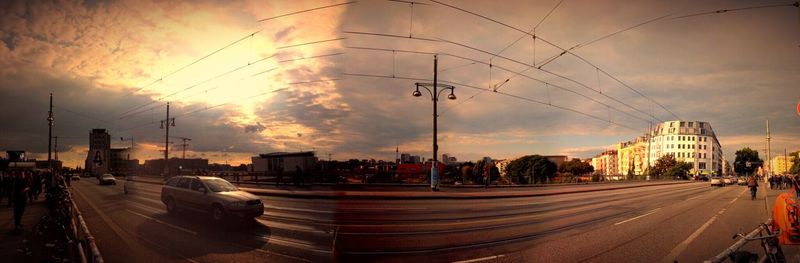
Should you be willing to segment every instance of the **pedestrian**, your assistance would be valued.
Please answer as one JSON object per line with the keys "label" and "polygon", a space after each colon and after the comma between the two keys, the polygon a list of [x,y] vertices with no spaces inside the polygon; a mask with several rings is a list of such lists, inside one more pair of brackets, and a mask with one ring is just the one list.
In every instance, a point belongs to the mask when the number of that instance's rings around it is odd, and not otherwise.
{"label": "pedestrian", "polygon": [[301,186],[302,184],[302,170],[300,166],[298,165],[296,165],[296,171],[294,176],[294,182],[295,186]]}
{"label": "pedestrian", "polygon": [[490,170],[488,166],[483,169],[483,174],[484,188],[488,188],[488,187],[490,183],[490,177],[489,172]]}
{"label": "pedestrian", "polygon": [[23,226],[21,222],[24,211],[27,204],[27,200],[26,196],[30,188],[30,178],[26,171],[19,171],[15,177],[13,183],[13,208],[15,233],[21,233]]}
{"label": "pedestrian", "polygon": [[6,179],[6,172],[2,171],[0,171],[0,203],[2,203],[3,194],[5,189]]}
{"label": "pedestrian", "polygon": [[38,196],[42,188],[41,176],[40,172],[33,172],[29,177],[30,183],[31,181],[30,190],[28,191],[29,203],[31,203],[35,200],[38,200]]}

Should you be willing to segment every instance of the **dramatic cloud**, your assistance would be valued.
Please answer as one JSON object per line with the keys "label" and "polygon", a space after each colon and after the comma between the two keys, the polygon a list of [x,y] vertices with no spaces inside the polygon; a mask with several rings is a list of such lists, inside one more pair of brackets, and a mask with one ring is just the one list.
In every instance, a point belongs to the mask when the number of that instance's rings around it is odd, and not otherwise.
{"label": "dramatic cloud", "polygon": [[[268,18],[341,2],[323,1],[202,1],[178,3],[155,1],[66,1],[58,3],[6,1],[0,7],[0,150],[21,149],[43,156],[47,146],[46,123],[48,93],[54,93],[60,157],[70,165],[80,164],[85,156],[90,128],[108,128],[115,146],[127,146],[133,137],[140,159],[158,158],[165,139],[160,127],[169,100],[171,117],[177,118],[170,135],[192,138],[186,156],[209,158],[213,162],[247,163],[250,155],[273,151],[313,150],[338,159],[361,158],[393,159],[396,150],[430,157],[432,104],[426,90],[421,98],[411,96],[415,82],[433,81],[433,55],[427,54],[358,49],[354,47],[439,53],[439,81],[456,86],[456,100],[439,99],[439,151],[466,160],[484,157],[507,158],[528,154],[562,154],[584,158],[644,133],[650,123],[677,118],[637,92],[645,94],[684,120],[710,121],[729,159],[739,147],[764,148],[764,122],[770,118],[775,153],[800,148],[800,122],[793,109],[800,97],[800,50],[796,8],[766,8],[670,20],[677,15],[754,5],[747,1],[593,1],[589,3],[566,1],[535,29],[536,39],[498,24],[438,4],[418,5],[389,1],[367,1],[272,19]],[[557,0],[500,2],[442,1],[529,31],[556,5]],[[669,14],[674,15],[593,43],[596,39],[628,27]],[[555,58],[540,70],[523,65]],[[354,31],[406,36],[402,38],[349,33]],[[173,137],[172,155],[179,154],[181,140]],[[579,57],[564,53],[544,41],[568,48]],[[474,49],[503,54],[497,58]]]}

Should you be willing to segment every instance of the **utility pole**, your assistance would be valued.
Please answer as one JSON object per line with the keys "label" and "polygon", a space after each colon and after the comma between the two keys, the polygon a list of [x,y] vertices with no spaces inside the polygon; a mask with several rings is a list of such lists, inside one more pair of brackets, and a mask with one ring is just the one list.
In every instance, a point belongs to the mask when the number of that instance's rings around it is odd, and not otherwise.
{"label": "utility pole", "polygon": [[48,168],[50,172],[50,186],[53,187],[55,186],[55,177],[53,171],[51,155],[52,133],[52,129],[54,124],[53,107],[53,95],[54,94],[50,93],[49,101],[48,122]]}
{"label": "utility pole", "polygon": [[651,169],[650,163],[651,145],[652,136],[651,138],[652,128],[652,123],[649,122],[648,126],[648,130],[646,138],[648,143],[646,154],[647,165],[646,166],[647,175],[649,178]]}
{"label": "utility pole", "polygon": [[771,140],[769,128],[769,121],[767,118],[766,123],[766,142],[767,146],[766,153],[766,167],[765,174],[768,178],[771,174],[771,161],[770,157],[771,149]]}
{"label": "utility pole", "polygon": [[785,147],[784,152],[784,173],[788,173],[788,162],[787,151]]}
{"label": "utility pole", "polygon": [[177,138],[182,140],[184,142],[181,144],[182,148],[182,159],[185,159],[186,157],[186,148],[189,144],[187,142],[192,140],[192,139],[184,137],[174,137],[172,138]]}
{"label": "utility pole", "polygon": [[165,170],[165,174],[168,179],[170,177],[169,162],[169,130],[170,126],[175,127],[175,118],[169,118],[169,102],[167,102],[166,119],[161,121],[161,128],[166,130],[165,139],[164,161]]}

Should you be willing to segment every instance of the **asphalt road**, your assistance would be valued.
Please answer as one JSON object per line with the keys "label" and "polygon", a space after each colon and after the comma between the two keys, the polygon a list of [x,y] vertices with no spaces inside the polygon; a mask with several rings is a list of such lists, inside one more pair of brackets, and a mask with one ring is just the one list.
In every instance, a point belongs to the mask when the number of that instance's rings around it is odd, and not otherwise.
{"label": "asphalt road", "polygon": [[[767,211],[777,191],[771,192],[767,203],[763,186],[756,200],[751,200],[745,186],[710,187],[707,183],[680,184],[534,197],[460,200],[345,200],[278,197],[262,197],[266,213],[251,223],[232,222],[229,226],[211,225],[203,214],[168,216],[159,198],[160,185],[138,182],[135,193],[124,195],[121,186],[99,186],[93,178],[73,183],[75,198],[107,262],[371,262],[450,262],[454,261],[521,262],[698,262],[715,255],[733,243],[731,236],[738,232],[748,232],[769,217]],[[744,248],[759,253],[757,243],[752,242]]]}

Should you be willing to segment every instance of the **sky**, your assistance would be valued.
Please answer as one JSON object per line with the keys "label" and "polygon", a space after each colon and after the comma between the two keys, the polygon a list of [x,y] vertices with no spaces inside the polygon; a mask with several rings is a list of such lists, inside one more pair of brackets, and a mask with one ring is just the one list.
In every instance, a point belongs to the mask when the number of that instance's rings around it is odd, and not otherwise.
{"label": "sky", "polygon": [[320,159],[395,159],[395,150],[431,158],[432,102],[426,90],[420,98],[411,96],[417,82],[432,82],[434,53],[438,54],[438,80],[455,87],[456,100],[446,100],[447,90],[438,102],[439,154],[446,153],[461,160],[475,160],[487,156],[499,159],[538,154],[588,158],[644,133],[649,124],[678,119],[710,122],[729,160],[739,148],[749,147],[763,151],[766,119],[770,120],[773,155],[800,149],[800,117],[796,110],[800,97],[800,10],[792,5],[681,17],[710,11],[792,3],[787,1],[588,1],[584,0],[494,1],[419,0],[414,5],[401,1],[116,1],[61,1],[54,3],[3,0],[0,10],[0,150],[26,150],[38,159],[46,158],[48,95],[53,92],[55,123],[53,134],[58,137],[59,158],[69,166],[81,165],[86,157],[89,131],[95,127],[109,130],[114,148],[136,145],[136,159],[160,158],[165,139],[159,122],[165,118],[167,101],[176,126],[170,128],[170,156],[182,155],[181,138],[189,138],[186,157],[206,158],[215,163],[246,164],[255,154],[279,151],[316,151]]}

